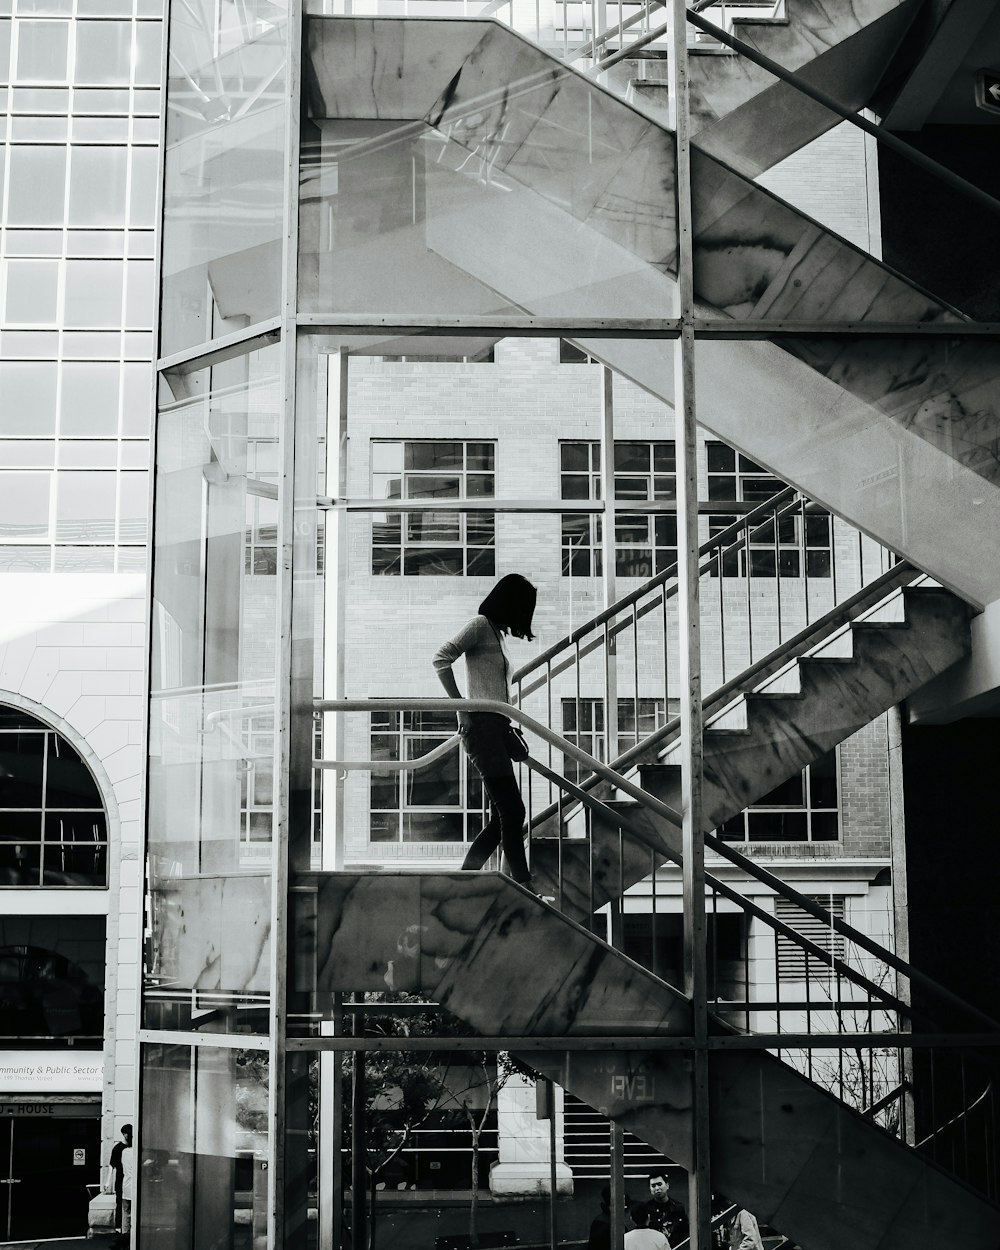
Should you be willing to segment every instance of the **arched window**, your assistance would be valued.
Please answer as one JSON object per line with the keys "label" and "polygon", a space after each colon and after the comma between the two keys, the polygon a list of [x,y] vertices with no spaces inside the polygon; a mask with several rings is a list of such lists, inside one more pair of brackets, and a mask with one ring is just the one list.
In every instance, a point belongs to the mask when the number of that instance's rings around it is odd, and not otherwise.
{"label": "arched window", "polygon": [[0,887],[90,887],[107,885],[107,824],[103,801],[92,773],[68,741],[53,729],[21,709],[0,705]]}

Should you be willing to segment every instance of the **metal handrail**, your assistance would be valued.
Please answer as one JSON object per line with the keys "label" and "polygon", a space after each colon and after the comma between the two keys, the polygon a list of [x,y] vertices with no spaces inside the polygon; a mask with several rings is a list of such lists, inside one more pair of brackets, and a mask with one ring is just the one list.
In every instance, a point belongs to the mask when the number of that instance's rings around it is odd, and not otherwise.
{"label": "metal handrail", "polygon": [[[525,677],[554,658],[670,580],[677,577],[678,563],[674,563],[590,618],[582,625],[516,670],[511,677],[512,683],[522,683]],[[731,539],[754,527],[762,517],[772,517],[776,523],[784,514],[775,510],[787,504],[789,509],[812,502],[790,485],[753,508],[699,547],[698,558],[711,556],[714,560]],[[640,618],[660,605],[663,599],[655,599],[636,614]],[[546,683],[547,678],[519,692],[521,699]],[[608,631],[613,636],[630,626],[632,621],[624,621]],[[602,636],[579,652],[581,657],[602,644]],[[572,658],[566,666],[555,668],[551,675],[556,675],[574,663]],[[710,572],[712,561],[699,568],[699,573]],[[725,515],[724,501],[715,511]],[[623,506],[620,510],[627,513],[630,508]]]}
{"label": "metal handrail", "polygon": [[[368,712],[381,709],[404,710],[490,712],[513,720],[639,802],[645,808],[679,828],[682,818],[676,810],[513,705],[494,700],[439,698],[315,699],[313,708],[319,712]],[[1000,1032],[1000,1023],[843,920],[835,916],[754,861],[734,851],[712,835],[705,835],[705,845],[727,857],[747,873],[845,938],[948,1005],[981,1022],[990,1032]],[[531,766],[557,780],[560,785],[589,806],[600,803],[599,810],[653,851],[676,863],[682,863],[680,856],[662,837],[640,828],[567,779],[559,777],[534,759]],[[742,907],[757,908],[726,883],[706,873],[706,882]],[[862,978],[870,992],[884,1001],[888,992]],[[860,975],[845,965],[841,973],[857,983]],[[756,911],[769,925],[782,924],[761,909]],[[912,1007],[893,999],[895,1008],[913,1016]],[[804,949],[802,936],[789,927],[788,936]],[[833,966],[827,953],[822,951],[822,960]]]}
{"label": "metal handrail", "polygon": [[[630,792],[641,802],[656,805],[679,825],[681,817],[670,808],[614,772],[601,762],[518,709],[498,701],[457,699],[373,698],[361,699],[314,700],[314,707],[317,712],[369,711],[390,708],[394,710],[454,710],[495,713],[513,719],[586,765],[607,774],[607,780]],[[911,1016],[919,1015],[908,1005],[740,893],[726,882],[706,872],[706,884],[803,950],[806,955],[823,963],[875,997],[886,1007]],[[638,825],[529,755],[527,762],[531,768],[568,791],[604,818],[613,822],[652,852],[679,865],[683,859],[664,839]],[[360,767],[361,761],[331,761],[317,762],[318,767],[342,768],[349,763]],[[380,761],[367,761],[369,768],[378,768]],[[402,761],[409,766],[417,761]]]}

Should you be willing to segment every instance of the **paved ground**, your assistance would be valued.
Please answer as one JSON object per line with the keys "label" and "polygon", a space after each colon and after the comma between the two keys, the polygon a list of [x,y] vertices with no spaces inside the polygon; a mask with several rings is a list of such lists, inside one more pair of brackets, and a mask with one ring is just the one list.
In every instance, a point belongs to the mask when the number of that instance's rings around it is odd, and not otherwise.
{"label": "paved ground", "polygon": [[83,1237],[48,1240],[34,1240],[14,1242],[0,1242],[0,1246],[5,1250],[108,1250],[115,1244],[110,1237],[99,1236],[88,1239]]}

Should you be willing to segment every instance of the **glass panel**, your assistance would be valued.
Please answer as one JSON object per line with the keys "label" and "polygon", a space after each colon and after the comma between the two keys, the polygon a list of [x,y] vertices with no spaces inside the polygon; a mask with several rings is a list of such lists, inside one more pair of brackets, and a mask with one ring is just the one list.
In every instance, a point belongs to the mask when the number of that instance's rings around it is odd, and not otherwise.
{"label": "glass panel", "polygon": [[10,149],[10,188],[8,194],[8,223],[13,226],[46,226],[63,224],[63,202],[66,174],[66,148],[28,148],[17,146]]}
{"label": "glass panel", "polygon": [[195,1245],[240,1245],[243,1238],[251,1245],[266,1244],[268,1161],[268,1066],[266,1052],[207,1047],[147,1045],[142,1048],[143,1117],[141,1126],[140,1165],[136,1170],[140,1210],[139,1242],[163,1250],[184,1250]]}
{"label": "glass panel", "polygon": [[27,434],[38,436],[55,433],[57,370],[54,362],[7,361],[0,363],[0,433],[4,436]]}
{"label": "glass panel", "polygon": [[128,149],[124,147],[76,147],[71,150],[69,211],[68,224],[75,226],[121,226],[125,224],[126,185],[128,158]]}
{"label": "glass panel", "polygon": [[[362,26],[346,41],[336,20],[306,17],[308,121],[303,130],[300,206],[300,300],[303,310],[316,313],[497,314],[670,317],[674,304],[675,231],[673,157],[668,136],[651,122],[501,27],[451,21],[438,32],[440,57],[428,58],[400,36],[393,20]],[[655,211],[646,204],[652,187],[657,188]]]}
{"label": "glass panel", "polygon": [[284,179],[286,29],[287,5],[260,0],[234,7],[200,0],[171,10],[164,200],[161,356],[271,317],[279,311]]}
{"label": "glass panel", "polygon": [[46,473],[1,473],[0,478],[0,538],[18,541],[25,538],[47,537],[49,530],[49,494],[52,474]]}
{"label": "glass panel", "polygon": [[67,362],[62,365],[62,402],[60,418],[60,434],[67,435],[114,436],[118,428],[119,378],[120,365],[110,362]]}
{"label": "glass panel", "polygon": [[55,325],[57,318],[59,267],[58,262],[41,260],[8,260],[5,265],[6,277],[6,294],[5,319],[13,325]]}
{"label": "glass panel", "polygon": [[42,1046],[56,1038],[89,1047],[100,1046],[103,1037],[106,939],[106,919],[100,916],[34,915],[0,914],[0,981],[4,991],[0,1001],[0,1036],[8,1046],[23,1048]]}
{"label": "glass panel", "polygon": [[132,54],[132,22],[103,21],[99,22],[78,20],[75,25],[76,41],[75,83],[97,85],[113,85],[129,83]]}
{"label": "glass panel", "polygon": [[58,83],[66,81],[69,23],[62,21],[22,21],[18,22],[18,46],[16,80],[21,83],[40,82]]}
{"label": "glass panel", "polygon": [[122,320],[122,261],[69,260],[65,264],[65,322],[67,326],[89,328],[120,327]]}
{"label": "glass panel", "polygon": [[[273,708],[278,645],[277,579],[252,556],[258,533],[248,521],[258,500],[257,448],[277,446],[280,413],[279,346],[271,346],[206,369],[163,376],[158,441],[149,787],[150,813],[148,840],[157,962],[146,978],[145,1019],[159,1026],[241,1031],[266,1029],[271,801],[266,783],[274,764]],[[142,490],[138,476],[123,486],[121,537],[140,538]],[[211,949],[214,972],[206,983],[200,970]]]}

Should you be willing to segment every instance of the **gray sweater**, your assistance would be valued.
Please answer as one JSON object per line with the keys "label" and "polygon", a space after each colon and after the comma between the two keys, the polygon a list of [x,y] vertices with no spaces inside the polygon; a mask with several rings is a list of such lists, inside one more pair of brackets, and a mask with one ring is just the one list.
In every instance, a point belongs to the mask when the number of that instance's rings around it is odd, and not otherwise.
{"label": "gray sweater", "polygon": [[460,655],[465,655],[467,676],[467,697],[471,699],[487,699],[509,703],[508,684],[509,665],[497,630],[485,616],[478,615],[469,621],[455,637],[442,645],[433,657],[433,666],[438,673],[451,668]]}

